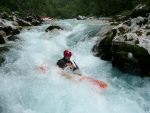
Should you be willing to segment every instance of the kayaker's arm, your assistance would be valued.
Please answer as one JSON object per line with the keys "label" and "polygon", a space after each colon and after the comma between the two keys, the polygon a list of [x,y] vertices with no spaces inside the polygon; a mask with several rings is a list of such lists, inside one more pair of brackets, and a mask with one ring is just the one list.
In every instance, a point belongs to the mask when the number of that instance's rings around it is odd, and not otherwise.
{"label": "kayaker's arm", "polygon": [[57,66],[58,66],[63,69],[65,68],[65,66],[63,60],[62,59],[57,62]]}

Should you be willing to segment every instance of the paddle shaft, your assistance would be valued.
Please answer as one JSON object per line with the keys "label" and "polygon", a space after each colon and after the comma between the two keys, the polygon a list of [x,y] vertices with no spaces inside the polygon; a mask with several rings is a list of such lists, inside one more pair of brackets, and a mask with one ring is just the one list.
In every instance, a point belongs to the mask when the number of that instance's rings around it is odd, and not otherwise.
{"label": "paddle shaft", "polygon": [[78,65],[76,64],[74,60],[73,61],[77,69],[79,69]]}

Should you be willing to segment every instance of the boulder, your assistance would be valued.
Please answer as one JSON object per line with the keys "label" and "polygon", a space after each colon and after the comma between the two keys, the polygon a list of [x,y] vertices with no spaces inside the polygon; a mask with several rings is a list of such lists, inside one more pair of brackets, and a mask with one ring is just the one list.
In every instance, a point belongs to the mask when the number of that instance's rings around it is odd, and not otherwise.
{"label": "boulder", "polygon": [[9,35],[12,30],[12,27],[10,26],[5,26],[7,27],[3,27],[2,30],[7,34],[5,35]]}
{"label": "boulder", "polygon": [[102,51],[101,58],[101,59],[111,61],[112,57],[112,49],[111,51],[112,45],[112,41],[116,35],[117,31],[116,29],[113,29],[109,32],[108,32],[104,38],[104,39],[101,40],[98,46],[98,51],[102,50],[100,51]]}
{"label": "boulder", "polygon": [[13,35],[20,34],[20,30],[18,29],[13,29],[10,34]]}
{"label": "boulder", "polygon": [[63,30],[63,28],[55,24],[54,24],[50,26],[45,30],[45,32],[52,31],[54,29]]}
{"label": "boulder", "polygon": [[14,35],[10,36],[6,39],[10,41],[15,41],[19,39],[17,36],[12,36]]}
{"label": "boulder", "polygon": [[41,24],[40,21],[36,20],[33,20],[31,23],[32,25],[37,26]]}
{"label": "boulder", "polygon": [[18,19],[17,21],[20,26],[32,26],[31,23],[21,19]]}
{"label": "boulder", "polygon": [[102,49],[98,49],[97,46],[98,45],[94,45],[92,49],[93,55],[97,57],[101,57],[100,56],[102,53]]}
{"label": "boulder", "polygon": [[5,44],[5,42],[4,38],[0,35],[0,44]]}
{"label": "boulder", "polygon": [[[112,47],[112,57],[113,55],[112,62],[112,66],[115,68],[119,69],[121,72],[130,74],[135,75],[144,76],[148,76],[149,70],[148,66],[150,63],[150,56],[147,50],[142,47],[136,46],[138,45],[133,45],[127,44],[123,42],[124,43],[117,42],[113,42]],[[130,52],[133,55],[129,55]]]}
{"label": "boulder", "polygon": [[138,64],[138,60],[135,58],[129,58],[128,56],[128,52],[120,51],[121,52],[116,52],[113,54],[112,63],[113,68],[119,69],[121,72],[130,74],[139,75],[140,77],[141,70],[139,65]]}

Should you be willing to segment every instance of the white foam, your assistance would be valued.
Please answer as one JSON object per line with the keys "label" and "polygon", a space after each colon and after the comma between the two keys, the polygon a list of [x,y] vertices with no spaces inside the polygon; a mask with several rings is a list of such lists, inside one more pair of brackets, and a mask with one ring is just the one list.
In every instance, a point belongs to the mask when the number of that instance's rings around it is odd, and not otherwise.
{"label": "white foam", "polygon": [[[124,75],[116,70],[112,69],[110,62],[103,61],[98,58],[93,56],[91,50],[96,41],[94,37],[91,39],[82,36],[87,35],[86,29],[91,27],[87,24],[89,23],[80,24],[80,21],[74,25],[74,22],[66,19],[65,23],[70,23],[62,27],[66,27],[72,25],[72,30],[62,31],[55,30],[54,33],[44,33],[46,26],[35,27],[29,31],[25,30],[18,36],[25,41],[16,44],[14,48],[10,49],[10,51],[5,58],[7,58],[6,63],[1,67],[0,76],[0,105],[2,108],[4,113],[94,113],[127,113],[147,113],[150,109],[150,102],[149,98],[150,96],[149,83],[147,79],[141,79],[137,77],[133,77],[128,75]],[[90,88],[90,84],[71,80],[68,80],[61,76],[61,71],[56,65],[57,60],[63,57],[63,50],[70,49],[73,53],[72,57],[79,66],[83,74],[102,81],[108,83],[108,89],[103,91],[100,93]],[[79,37],[68,37],[74,33],[78,34],[79,31],[80,33]],[[39,66],[44,66],[46,70],[45,72],[39,70]],[[73,45],[67,45],[73,41],[78,41]],[[85,40],[80,41],[81,38]]]}

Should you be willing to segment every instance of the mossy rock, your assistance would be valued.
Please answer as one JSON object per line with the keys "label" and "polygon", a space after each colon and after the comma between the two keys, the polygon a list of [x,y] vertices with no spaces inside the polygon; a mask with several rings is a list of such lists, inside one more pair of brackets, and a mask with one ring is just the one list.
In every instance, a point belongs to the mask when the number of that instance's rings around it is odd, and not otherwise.
{"label": "mossy rock", "polygon": [[119,27],[118,30],[119,30],[121,34],[125,34],[125,29],[123,27]]}
{"label": "mossy rock", "polygon": [[137,39],[135,42],[135,44],[139,44],[139,40]]}
{"label": "mossy rock", "polygon": [[[147,50],[142,47],[140,47],[136,45],[131,45],[124,42],[113,42],[112,47],[112,65],[113,67],[118,69],[122,72],[123,72],[135,75],[143,76],[147,76],[149,72],[150,56]],[[134,60],[127,57],[127,53],[129,53],[130,51],[133,55]]]}
{"label": "mossy rock", "polygon": [[120,52],[115,52],[115,55],[123,56],[127,57],[127,55],[128,53],[124,51],[118,51]]}
{"label": "mossy rock", "polygon": [[150,35],[150,32],[147,32],[146,34],[147,36]]}
{"label": "mossy rock", "polygon": [[134,32],[138,35],[136,36],[142,36],[142,32],[140,31],[138,31]]}
{"label": "mossy rock", "polygon": [[106,34],[104,38],[104,39],[101,40],[98,47],[98,50],[102,50],[101,59],[109,61],[112,59],[112,50],[111,49],[112,45],[112,41],[116,35],[117,31],[118,30],[114,29],[112,30],[107,33]]}
{"label": "mossy rock", "polygon": [[138,56],[142,55],[143,56],[148,55],[149,57],[149,54],[147,50],[142,47],[136,46],[138,45],[133,45],[127,44],[123,42],[123,43],[115,48],[115,51],[121,51],[130,52],[134,54],[132,55]]}
{"label": "mossy rock", "polygon": [[118,30],[114,29],[112,30],[107,33],[106,34],[105,38],[100,42],[104,42],[105,44],[107,44],[105,43],[110,44],[116,35],[117,31]]}

